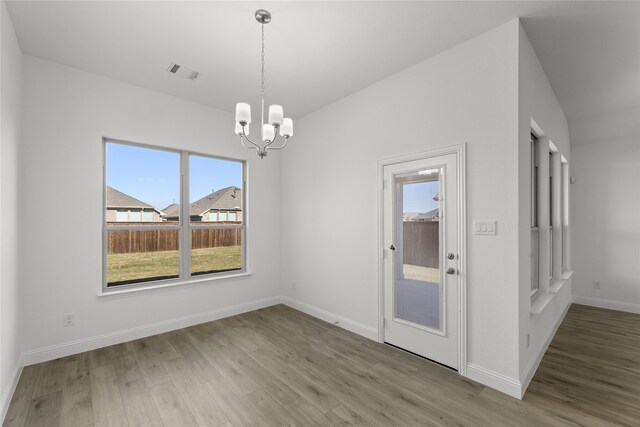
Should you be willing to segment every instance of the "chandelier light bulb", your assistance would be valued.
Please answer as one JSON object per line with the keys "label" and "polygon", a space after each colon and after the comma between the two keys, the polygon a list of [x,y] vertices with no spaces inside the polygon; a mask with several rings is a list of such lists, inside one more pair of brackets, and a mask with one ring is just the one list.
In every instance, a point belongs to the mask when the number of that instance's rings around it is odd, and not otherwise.
{"label": "chandelier light bulb", "polygon": [[271,105],[269,108],[269,118],[268,123],[269,123],[275,126],[276,125],[280,126],[282,124],[283,118],[283,107],[280,105]]}
{"label": "chandelier light bulb", "polygon": [[274,140],[275,134],[275,130],[273,125],[269,124],[264,124],[263,127],[263,140],[266,142],[271,142]]}
{"label": "chandelier light bulb", "polygon": [[251,123],[251,112],[250,105],[246,103],[237,103],[236,108],[236,122],[241,123],[243,122],[247,124]]}
{"label": "chandelier light bulb", "polygon": [[283,121],[282,125],[280,128],[280,135],[283,137],[288,138],[292,136],[293,136],[293,124],[292,119],[288,118],[284,118]]}
{"label": "chandelier light bulb", "polygon": [[[242,126],[238,121],[235,126],[235,134],[238,135],[242,135],[243,133],[243,128]],[[244,126],[244,135],[248,136],[250,133],[250,129],[248,124]]]}

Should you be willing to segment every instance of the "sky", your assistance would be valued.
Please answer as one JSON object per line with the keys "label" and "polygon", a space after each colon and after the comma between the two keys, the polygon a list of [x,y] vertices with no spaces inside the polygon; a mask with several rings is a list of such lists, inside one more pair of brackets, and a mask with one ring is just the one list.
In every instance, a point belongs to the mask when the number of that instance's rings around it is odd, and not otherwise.
{"label": "sky", "polygon": [[[159,209],[164,209],[170,204],[179,202],[180,182],[180,153],[145,148],[117,143],[107,143],[106,150],[106,175],[107,185]],[[229,186],[242,187],[242,166],[240,162],[229,161],[207,157],[191,155],[190,160],[190,192],[189,199],[191,203],[213,192]]]}
{"label": "sky", "polygon": [[403,186],[403,213],[415,212],[420,213],[428,212],[438,207],[438,202],[434,201],[433,198],[439,191],[439,181],[433,181],[429,182],[410,183]]}

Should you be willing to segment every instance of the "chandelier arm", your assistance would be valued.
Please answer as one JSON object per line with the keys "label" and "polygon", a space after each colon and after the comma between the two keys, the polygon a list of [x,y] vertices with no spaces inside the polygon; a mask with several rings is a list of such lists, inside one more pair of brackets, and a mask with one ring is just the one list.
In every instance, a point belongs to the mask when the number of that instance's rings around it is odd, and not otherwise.
{"label": "chandelier arm", "polygon": [[[260,150],[260,146],[256,144],[247,137],[247,136],[243,134],[241,135],[240,136],[240,141],[243,146],[244,147],[249,149]],[[254,146],[249,146],[244,143],[244,140],[248,141],[249,143],[253,145]]]}
{"label": "chandelier arm", "polygon": [[271,146],[266,147],[266,149],[271,150],[280,150],[284,148],[287,144],[289,138],[287,136],[285,139],[284,137],[284,142],[282,146],[277,147]]}

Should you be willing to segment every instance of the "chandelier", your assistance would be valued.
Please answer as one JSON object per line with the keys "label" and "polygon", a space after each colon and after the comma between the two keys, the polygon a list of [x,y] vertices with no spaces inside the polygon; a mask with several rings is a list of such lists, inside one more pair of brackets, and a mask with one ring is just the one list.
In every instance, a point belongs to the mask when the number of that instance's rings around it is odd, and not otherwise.
{"label": "chandelier", "polygon": [[[264,39],[264,25],[271,21],[271,14],[266,10],[260,9],[255,12],[255,18],[261,25],[261,124],[261,137],[256,143],[248,138],[250,132],[249,125],[251,122],[251,111],[249,103],[238,103],[236,106],[236,117],[235,133],[240,136],[240,142],[246,148],[256,150],[256,154],[262,159],[266,156],[268,150],[279,150],[285,147],[289,139],[293,134],[293,126],[292,119],[283,117],[283,109],[281,105],[270,105],[268,113],[268,122],[265,124],[265,105],[264,101],[265,87],[265,81],[264,72],[265,68]],[[276,141],[278,137],[278,132],[282,139],[278,145],[273,145]]]}

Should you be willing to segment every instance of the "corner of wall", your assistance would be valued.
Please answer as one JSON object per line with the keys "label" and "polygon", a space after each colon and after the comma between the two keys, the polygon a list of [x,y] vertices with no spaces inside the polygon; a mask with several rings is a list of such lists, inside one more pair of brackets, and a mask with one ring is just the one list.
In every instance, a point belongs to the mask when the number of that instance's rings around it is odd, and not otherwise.
{"label": "corner of wall", "polygon": [[7,6],[4,0],[0,4],[0,180],[0,203],[2,207],[0,221],[0,308],[0,422],[4,419],[22,368],[21,354],[23,337],[21,315],[23,286],[19,286],[19,240],[17,232],[19,219],[19,164],[22,134],[22,54]]}
{"label": "corner of wall", "polygon": [[549,138],[566,159],[570,159],[570,144],[567,120],[544,70],[520,20],[519,19],[518,42],[518,140],[519,232],[518,246],[519,310],[519,376],[523,395],[549,345],[562,321],[571,303],[571,278],[565,281],[563,287],[555,292],[549,291],[549,303],[541,312],[532,315],[530,290],[531,272],[531,238],[529,213],[531,208],[530,193],[530,135],[533,121],[542,129],[544,136]]}

